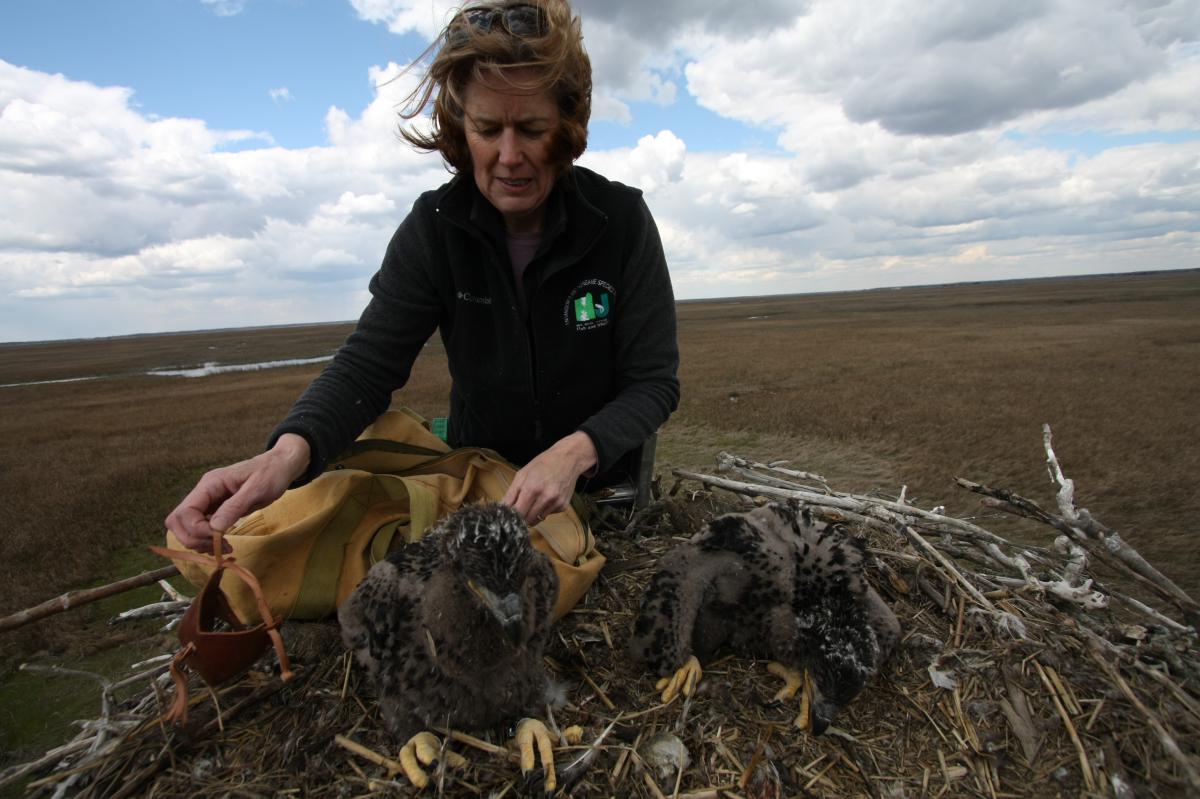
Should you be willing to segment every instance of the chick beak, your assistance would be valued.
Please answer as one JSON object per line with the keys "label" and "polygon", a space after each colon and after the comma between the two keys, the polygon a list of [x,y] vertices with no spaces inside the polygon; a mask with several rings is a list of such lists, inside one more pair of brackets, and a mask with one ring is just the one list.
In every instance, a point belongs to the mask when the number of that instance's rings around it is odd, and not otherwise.
{"label": "chick beak", "polygon": [[517,594],[512,593],[499,597],[487,588],[473,584],[471,586],[489,611],[499,623],[505,635],[512,644],[516,645],[520,643],[523,630],[523,619],[520,598]]}
{"label": "chick beak", "polygon": [[813,705],[811,717],[810,727],[812,735],[820,735],[824,733],[831,724],[839,709],[834,703],[820,702]]}

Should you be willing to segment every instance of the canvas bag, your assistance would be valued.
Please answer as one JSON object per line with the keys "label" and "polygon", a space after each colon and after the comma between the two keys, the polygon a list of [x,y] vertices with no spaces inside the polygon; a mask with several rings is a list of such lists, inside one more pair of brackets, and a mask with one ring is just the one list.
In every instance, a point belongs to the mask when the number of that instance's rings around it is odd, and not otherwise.
{"label": "canvas bag", "polygon": [[[516,472],[515,467],[490,450],[475,448],[450,449],[418,416],[406,410],[386,411],[321,475],[307,485],[288,491],[272,504],[241,519],[224,534],[236,563],[257,576],[270,611],[281,618],[318,619],[331,615],[361,581],[370,567],[391,549],[418,540],[439,519],[467,503],[502,499]],[[554,610],[556,620],[574,607],[594,581],[606,560],[596,549],[591,531],[573,507],[548,517],[530,529],[531,544],[548,557],[558,577],[559,590]],[[262,620],[253,593],[243,580],[221,577],[220,586],[237,616],[248,625]],[[183,576],[198,587],[205,585],[214,569],[210,564],[174,558]],[[178,551],[185,548],[168,529],[167,548]]]}

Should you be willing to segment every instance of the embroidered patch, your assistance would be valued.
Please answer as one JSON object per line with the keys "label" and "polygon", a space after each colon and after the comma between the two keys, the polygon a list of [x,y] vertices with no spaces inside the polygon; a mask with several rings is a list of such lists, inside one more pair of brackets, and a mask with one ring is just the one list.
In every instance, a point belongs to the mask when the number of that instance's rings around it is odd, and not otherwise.
{"label": "embroidered patch", "polygon": [[582,332],[602,328],[609,324],[616,292],[612,284],[597,278],[591,278],[581,282],[568,294],[563,311],[564,326],[573,326],[576,331]]}

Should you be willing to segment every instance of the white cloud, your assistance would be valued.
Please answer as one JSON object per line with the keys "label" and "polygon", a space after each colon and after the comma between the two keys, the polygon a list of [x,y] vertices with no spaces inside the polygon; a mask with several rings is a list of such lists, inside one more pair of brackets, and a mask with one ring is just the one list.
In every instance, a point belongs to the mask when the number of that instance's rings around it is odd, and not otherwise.
{"label": "white cloud", "polygon": [[349,0],[351,4],[361,18],[367,21],[385,24],[394,33],[416,32],[428,39],[434,38],[444,27],[451,18],[455,10],[466,3],[455,0]]}
{"label": "white cloud", "polygon": [[241,13],[244,10],[247,0],[201,0],[202,4],[208,7],[216,14],[223,17],[228,16],[234,16]]}
{"label": "white cloud", "polygon": [[[294,297],[293,309],[312,318],[353,318],[361,308],[364,287],[394,229],[418,193],[448,178],[437,157],[416,154],[396,139],[396,93],[407,91],[399,80],[382,87],[371,104],[354,117],[334,108],[329,114],[338,120],[328,146],[293,150],[270,146],[227,152],[222,147],[231,141],[265,137],[247,132],[214,130],[198,120],[147,117],[133,108],[128,90],[99,87],[0,63],[0,317],[0,341],[54,335],[35,326],[54,317],[11,306],[11,301],[88,301],[118,293],[130,304],[138,296],[146,311],[108,320],[120,332],[160,323],[169,328],[214,326],[213,304],[229,296]],[[236,304],[239,317],[226,324],[258,323],[253,303]],[[305,284],[342,284],[336,297],[305,290]],[[372,72],[381,81],[398,70],[390,68]],[[105,316],[93,308],[88,320]],[[79,334],[69,326],[60,335]]]}
{"label": "white cloud", "polygon": [[635,148],[609,151],[602,153],[585,153],[580,163],[595,169],[611,179],[641,188],[646,192],[653,192],[661,186],[680,180],[684,168],[686,147],[683,141],[669,130],[664,130],[653,136],[643,136]]}
{"label": "white cloud", "polygon": [[288,102],[294,99],[288,87],[279,87],[267,90],[271,99],[276,102]]}
{"label": "white cloud", "polygon": [[[1002,5],[901,0],[758,4],[753,12],[728,0],[578,1],[596,74],[594,118],[636,122],[632,103],[671,103],[685,90],[710,111],[777,136],[774,153],[689,149],[687,119],[648,130],[631,149],[586,152],[581,163],[643,190],[659,225],[679,297],[823,290],[934,282],[1195,266],[1200,244],[1200,54],[1200,4],[1194,0],[1018,0]],[[296,150],[273,146],[267,133],[216,130],[200,119],[151,118],[136,107],[129,88],[101,87],[0,62],[0,340],[225,325],[345,319],[356,316],[390,235],[417,195],[448,179],[437,155],[416,154],[397,138],[398,110],[418,78],[392,63],[369,71],[377,93],[366,107],[327,109],[325,144]],[[435,35],[453,6],[449,1],[355,0],[359,16],[390,28]],[[1058,133],[1077,137],[1073,152],[1043,143]]]}

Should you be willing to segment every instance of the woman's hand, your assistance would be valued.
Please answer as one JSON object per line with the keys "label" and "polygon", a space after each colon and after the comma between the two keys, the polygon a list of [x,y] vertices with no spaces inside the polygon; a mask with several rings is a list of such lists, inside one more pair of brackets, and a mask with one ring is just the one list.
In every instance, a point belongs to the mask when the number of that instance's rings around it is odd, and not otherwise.
{"label": "woman's hand", "polygon": [[568,506],[578,478],[597,463],[597,454],[591,438],[583,431],[577,431],[560,440],[532,460],[518,471],[502,501],[512,506],[529,525],[537,524],[550,514],[565,510]]}
{"label": "woman's hand", "polygon": [[[199,551],[211,550],[213,530],[224,532],[243,516],[274,501],[307,469],[312,454],[307,439],[295,434],[284,433],[270,450],[247,460],[207,472],[195,487],[165,519],[165,524],[186,547]],[[225,551],[231,550],[226,542]]]}

